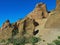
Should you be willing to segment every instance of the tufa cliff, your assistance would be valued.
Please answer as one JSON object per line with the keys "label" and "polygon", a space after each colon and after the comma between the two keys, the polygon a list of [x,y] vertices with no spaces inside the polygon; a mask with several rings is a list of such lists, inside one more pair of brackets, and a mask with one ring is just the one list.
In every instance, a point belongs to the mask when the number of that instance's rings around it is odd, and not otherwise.
{"label": "tufa cliff", "polygon": [[[39,24],[39,23],[35,21],[38,20],[48,17],[47,16],[48,14],[46,9],[46,5],[44,3],[40,3],[38,4],[37,4],[34,10],[23,19],[16,22],[12,24],[11,24],[9,20],[7,20],[7,21],[3,23],[2,27],[0,29],[0,39],[2,40],[3,39],[7,40],[7,39],[12,37],[13,34],[13,38],[19,38],[23,36],[25,36],[27,38],[31,37],[36,34],[34,33],[35,29]],[[13,31],[16,31],[17,29],[17,33]],[[26,32],[26,33],[25,34],[25,32]],[[15,33],[17,34],[14,34]]]}
{"label": "tufa cliff", "polygon": [[[33,11],[27,15],[24,19],[18,20],[18,21],[14,23],[10,23],[10,22],[8,19],[7,21],[3,23],[2,27],[0,29],[0,41],[4,39],[5,40],[7,40],[11,38],[12,40],[17,39],[22,37],[26,37],[24,38],[28,39],[34,36],[34,37],[38,37],[41,38],[42,41],[35,44],[38,45],[47,45],[47,43],[52,41],[53,40],[57,38],[54,38],[60,34],[60,31],[58,30],[55,30],[55,28],[59,28],[58,29],[60,28],[60,20],[59,22],[60,18],[60,12],[59,14],[60,10],[59,5],[60,5],[60,1],[58,0],[57,1],[56,5],[57,3],[56,9],[52,10],[49,14],[47,11],[46,6],[44,3],[41,3],[37,4]],[[53,29],[52,30],[52,28],[53,28]],[[28,45],[28,44],[27,43],[27,45]]]}

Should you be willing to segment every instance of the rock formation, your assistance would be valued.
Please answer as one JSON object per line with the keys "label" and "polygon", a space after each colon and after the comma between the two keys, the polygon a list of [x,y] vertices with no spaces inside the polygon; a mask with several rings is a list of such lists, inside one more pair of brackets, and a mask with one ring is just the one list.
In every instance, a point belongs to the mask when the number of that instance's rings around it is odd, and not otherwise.
{"label": "rock formation", "polygon": [[[46,41],[43,43],[44,42],[40,43],[39,41],[39,45],[46,45],[47,43],[48,42],[54,39],[55,39],[56,35],[59,35],[60,33],[60,31],[58,30],[53,30],[56,28],[60,28],[60,5],[59,7],[60,3],[60,0],[57,0],[57,6],[55,10],[50,12],[50,13],[47,12],[46,5],[44,3],[40,3],[36,5],[35,9],[23,19],[16,22],[12,24],[11,24],[9,20],[7,20],[7,21],[3,23],[2,27],[0,29],[0,41],[4,39],[5,40],[10,39],[8,38],[12,38],[12,41],[14,39],[21,38],[23,36],[28,39],[29,38],[31,38],[33,36],[40,37],[41,35],[41,39]],[[54,29],[51,30],[52,27]],[[50,29],[46,29],[47,28],[48,28]],[[47,17],[47,15],[48,15],[48,16]],[[38,20],[38,21],[37,22],[37,20]],[[54,34],[54,32],[55,32],[55,33]],[[50,35],[49,36],[49,34],[50,34]],[[52,36],[51,37],[51,35],[52,35]],[[51,38],[53,39],[50,39]]]}
{"label": "rock formation", "polygon": [[[57,7],[56,7],[55,11],[52,11],[50,14],[47,12],[46,5],[44,3],[40,3],[36,5],[35,9],[23,19],[22,20],[18,20],[17,22],[14,23],[12,23],[12,25],[8,19],[5,23],[3,23],[2,27],[0,28],[0,40],[4,39],[4,40],[7,40],[7,39],[12,38],[12,40],[17,38],[21,38],[22,36],[26,37],[27,39],[30,38],[36,35],[37,33],[40,33],[37,35],[38,38],[40,36],[40,34],[46,34],[46,30],[45,31],[42,28],[46,28],[46,27],[54,27],[55,28],[56,26],[60,28],[60,25],[59,26],[60,22],[58,22],[60,20],[60,15],[59,15],[60,13],[56,13],[56,11],[58,11],[60,8],[59,8],[59,5],[60,5],[59,0],[57,0]],[[55,14],[57,14],[56,16]],[[55,12],[53,13],[53,12]],[[54,20],[54,19],[56,19]],[[39,20],[37,21],[37,20]],[[40,32],[41,31],[41,32]]]}
{"label": "rock formation", "polygon": [[4,39],[7,40],[5,39],[11,38],[12,34],[13,27],[11,27],[11,25],[8,19],[3,25],[0,30],[0,40]]}
{"label": "rock formation", "polygon": [[2,30],[10,26],[10,23],[8,19],[2,26],[1,30]]}
{"label": "rock formation", "polygon": [[[31,13],[27,15],[27,17],[12,24],[11,24],[8,19],[2,26],[0,30],[2,33],[0,35],[0,39],[7,39],[12,37],[12,34],[14,38],[18,38],[22,36],[23,35],[26,37],[32,37],[35,33],[34,32],[35,28],[40,24],[37,22],[36,21],[38,18],[39,20],[43,18],[46,18],[48,14],[47,12],[46,5],[44,3],[41,3],[37,4],[35,8]],[[14,32],[17,31],[19,33]],[[16,33],[16,34],[15,35],[15,33]],[[33,33],[34,33],[34,34],[33,35]]]}
{"label": "rock formation", "polygon": [[[33,23],[33,19],[27,18],[24,22],[24,27],[23,28],[25,32],[25,35],[24,36],[28,38],[28,37],[32,37],[33,36],[33,32],[35,28]],[[30,32],[30,33],[29,34],[29,32]]]}
{"label": "rock formation", "polygon": [[56,11],[59,10],[60,10],[60,0],[55,0],[57,1],[56,4]]}
{"label": "rock formation", "polygon": [[37,4],[34,10],[29,14],[28,13],[28,17],[36,20],[39,19],[47,17],[48,13],[47,12],[46,5],[44,3],[40,3],[38,4]]}

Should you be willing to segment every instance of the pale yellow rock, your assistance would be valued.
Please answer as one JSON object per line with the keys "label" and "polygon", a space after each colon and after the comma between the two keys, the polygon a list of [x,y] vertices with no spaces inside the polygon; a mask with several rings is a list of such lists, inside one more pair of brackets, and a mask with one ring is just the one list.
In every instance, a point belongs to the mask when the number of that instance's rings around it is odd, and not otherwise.
{"label": "pale yellow rock", "polygon": [[34,20],[40,19],[44,17],[47,17],[48,13],[47,12],[46,5],[42,3],[38,3],[40,4],[37,4],[34,10],[29,14],[28,15],[29,18],[36,19]]}

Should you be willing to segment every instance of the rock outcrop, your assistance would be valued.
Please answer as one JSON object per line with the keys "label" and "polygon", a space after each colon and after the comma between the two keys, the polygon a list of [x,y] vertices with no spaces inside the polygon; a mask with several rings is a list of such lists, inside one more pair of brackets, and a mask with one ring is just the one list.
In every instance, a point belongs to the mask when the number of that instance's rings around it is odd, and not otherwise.
{"label": "rock outcrop", "polygon": [[[24,35],[24,38],[28,39],[34,36],[37,37],[39,37],[40,39],[40,36],[42,41],[35,44],[40,45],[45,45],[49,42],[50,42],[55,39],[57,39],[55,37],[59,35],[60,35],[60,5],[59,7],[60,3],[60,0],[57,0],[57,1],[56,5],[57,3],[56,9],[52,11],[49,13],[47,12],[46,5],[43,3],[41,3],[37,4],[33,11],[27,15],[24,19],[20,20],[19,20],[16,22],[11,24],[9,20],[7,20],[7,21],[3,23],[2,27],[0,29],[0,41],[4,39],[5,40],[9,39],[10,37],[13,41],[13,39],[17,39],[23,37]],[[58,30],[56,30],[57,27]],[[52,28],[54,29],[51,29]],[[11,44],[10,43],[10,45],[11,45]],[[27,45],[28,45],[28,44],[27,43]]]}
{"label": "rock outcrop", "polygon": [[[48,13],[47,12],[46,5],[44,3],[40,3],[38,4],[37,4],[35,8],[31,13],[27,15],[27,17],[12,24],[11,24],[8,19],[2,26],[0,30],[1,34],[0,32],[0,39],[7,39],[12,37],[13,36],[15,38],[20,38],[21,36],[25,36],[27,38],[28,36],[28,38],[33,36],[33,35],[37,33],[34,33],[35,29],[39,24],[39,23],[35,21],[38,20],[39,20],[47,17]],[[17,32],[18,33],[15,32],[16,30]]]}
{"label": "rock outcrop", "polygon": [[0,40],[5,39],[6,41],[9,37],[10,39],[12,35],[13,26],[12,28],[11,25],[8,19],[3,25],[0,30]]}
{"label": "rock outcrop", "polygon": [[35,27],[33,23],[33,19],[28,18],[24,21],[24,25],[23,29],[24,29],[26,34],[24,35],[27,39],[28,38],[33,36],[33,32],[35,29]]}
{"label": "rock outcrop", "polygon": [[39,19],[46,18],[48,14],[47,12],[46,5],[44,3],[40,3],[38,4],[37,4],[34,10],[29,14],[28,13],[28,17],[36,20]]}
{"label": "rock outcrop", "polygon": [[[44,38],[45,39],[47,39],[43,37],[45,36],[44,34],[46,34],[46,35],[47,38],[47,34],[50,33],[49,32],[47,28],[47,30],[46,29],[44,31],[44,28],[49,27],[53,28],[52,27],[54,28],[59,27],[60,29],[60,25],[58,24],[60,24],[59,19],[60,21],[60,14],[59,16],[60,13],[58,13],[59,11],[58,10],[60,9],[59,6],[60,5],[59,0],[57,0],[57,6],[55,10],[50,13],[47,12],[46,5],[44,3],[40,3],[36,5],[35,9],[30,13],[23,19],[22,20],[18,20],[17,22],[11,24],[9,20],[8,20],[4,23],[3,24],[1,28],[0,29],[0,40],[4,39],[5,40],[10,39],[8,38],[12,38],[12,40],[15,39],[23,37],[23,36],[28,39],[29,38],[33,37],[34,36],[40,37],[40,36]],[[46,32],[47,31],[49,33],[46,33]],[[58,11],[58,12],[57,13],[57,11]],[[55,34],[55,33],[54,32],[54,34]],[[36,34],[37,34],[37,35],[36,36]],[[48,37],[49,37],[50,36],[48,36]],[[40,45],[40,44],[39,43],[39,45]]]}
{"label": "rock outcrop", "polygon": [[55,0],[57,1],[56,4],[56,11],[60,10],[60,0]]}
{"label": "rock outcrop", "polygon": [[57,1],[56,5],[56,9],[53,11],[52,11],[50,15],[51,15],[48,19],[45,26],[47,28],[60,28],[60,20],[59,22],[60,18],[60,0],[55,0]]}
{"label": "rock outcrop", "polygon": [[2,30],[10,26],[10,23],[8,19],[2,26],[1,30]]}

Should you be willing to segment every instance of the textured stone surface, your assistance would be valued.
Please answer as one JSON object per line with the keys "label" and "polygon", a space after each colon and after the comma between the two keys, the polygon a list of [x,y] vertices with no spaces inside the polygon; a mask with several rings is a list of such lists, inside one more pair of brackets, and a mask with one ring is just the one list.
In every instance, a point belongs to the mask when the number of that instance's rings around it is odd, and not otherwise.
{"label": "textured stone surface", "polygon": [[[59,11],[60,7],[59,8],[60,2],[59,4],[60,0],[57,0],[57,6],[55,10],[51,11],[51,13],[47,13],[46,5],[44,3],[40,3],[36,5],[35,9],[23,19],[22,20],[18,20],[18,21],[12,24],[8,21],[10,20],[8,20],[4,23],[3,24],[1,28],[0,29],[0,41],[1,39],[5,39],[5,40],[12,37],[12,34],[13,31],[17,30],[19,32],[17,34],[13,36],[15,38],[19,38],[23,36],[26,36],[24,37],[29,38],[33,36],[38,37],[42,39],[41,42],[35,43],[38,45],[47,45],[47,43],[49,43],[55,39],[56,39],[57,36],[60,35],[60,29],[55,29],[56,28],[60,28],[60,9]],[[38,33],[35,35],[33,35],[33,32],[38,30]],[[45,42],[42,41],[45,40]],[[28,44],[27,44],[25,45],[30,45]],[[52,27],[53,29],[51,29]],[[48,16],[47,17],[47,15],[48,15]],[[49,28],[49,29],[48,30],[48,28]],[[11,45],[11,44],[10,43],[10,45]]]}
{"label": "textured stone surface", "polygon": [[60,0],[55,0],[57,1],[56,4],[56,9],[57,11],[60,10]]}
{"label": "textured stone surface", "polygon": [[46,5],[42,3],[38,3],[40,4],[37,4],[34,10],[29,14],[28,15],[29,18],[35,19],[39,19],[47,17],[48,13],[47,12]]}
{"label": "textured stone surface", "polygon": [[11,37],[12,35],[12,33],[13,27],[11,27],[10,22],[7,20],[3,25],[0,30],[0,39],[5,39],[5,40]]}
{"label": "textured stone surface", "polygon": [[48,19],[45,26],[47,28],[60,28],[60,0],[57,0],[57,5],[55,10],[51,12],[51,14],[49,15],[51,15]]}

